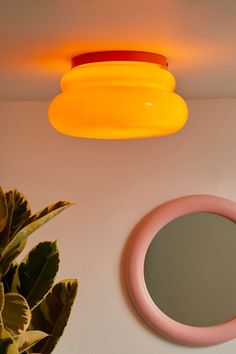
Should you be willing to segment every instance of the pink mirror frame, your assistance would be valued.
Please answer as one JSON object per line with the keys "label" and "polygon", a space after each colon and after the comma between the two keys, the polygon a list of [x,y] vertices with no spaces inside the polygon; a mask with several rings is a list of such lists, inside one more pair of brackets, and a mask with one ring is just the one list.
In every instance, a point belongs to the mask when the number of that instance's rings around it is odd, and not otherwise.
{"label": "pink mirror frame", "polygon": [[183,324],[172,319],[163,313],[152,300],[149,294],[145,283],[144,274],[144,266],[145,256],[152,239],[157,235],[158,231],[175,218],[195,212],[208,212],[220,215],[236,222],[236,203],[220,197],[207,195],[191,195],[172,200],[152,210],[136,227],[132,235],[128,250],[128,254],[126,268],[126,276],[129,293],[138,311],[147,323],[161,334],[173,340],[186,345],[195,346],[207,346],[224,342],[236,337],[236,316],[224,323],[206,327],[196,327]]}

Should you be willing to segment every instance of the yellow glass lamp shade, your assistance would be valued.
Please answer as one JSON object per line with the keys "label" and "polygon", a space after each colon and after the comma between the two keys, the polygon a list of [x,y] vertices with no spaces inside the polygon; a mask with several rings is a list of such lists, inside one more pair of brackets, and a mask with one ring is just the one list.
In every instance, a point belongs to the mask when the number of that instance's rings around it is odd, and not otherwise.
{"label": "yellow glass lamp shade", "polygon": [[67,135],[79,137],[106,139],[117,139],[140,138],[166,135],[176,132],[183,127],[186,122],[188,114],[187,106],[184,100],[174,92],[175,86],[175,80],[172,74],[168,71],[166,58],[158,54],[143,52],[120,51],[82,54],[72,59],[72,69],[63,76],[61,82],[62,93],[55,97],[49,107],[49,119],[53,127],[60,132]]}

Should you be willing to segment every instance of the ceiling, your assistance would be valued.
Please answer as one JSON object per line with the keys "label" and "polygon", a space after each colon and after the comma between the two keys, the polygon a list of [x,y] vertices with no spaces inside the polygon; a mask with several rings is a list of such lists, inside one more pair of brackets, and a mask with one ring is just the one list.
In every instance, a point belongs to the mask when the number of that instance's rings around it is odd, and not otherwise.
{"label": "ceiling", "polygon": [[0,92],[0,100],[49,100],[59,91],[59,81],[62,74],[70,68],[70,58],[77,54],[90,51],[123,49],[124,50],[140,50],[157,52],[167,56],[170,70],[175,75],[177,82],[177,91],[186,98],[203,98],[236,97],[236,0],[230,0],[50,0],[34,1],[30,0],[0,0],[0,75],[1,79]]}

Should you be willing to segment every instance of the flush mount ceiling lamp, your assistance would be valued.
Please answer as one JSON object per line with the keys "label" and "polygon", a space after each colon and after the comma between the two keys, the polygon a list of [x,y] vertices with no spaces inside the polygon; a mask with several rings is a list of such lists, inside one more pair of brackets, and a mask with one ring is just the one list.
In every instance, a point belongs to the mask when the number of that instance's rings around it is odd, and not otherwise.
{"label": "flush mount ceiling lamp", "polygon": [[62,93],[55,97],[49,107],[49,119],[53,127],[63,134],[80,137],[106,139],[117,139],[140,138],[166,135],[176,132],[183,127],[186,122],[188,114],[187,106],[184,100],[174,92],[175,86],[175,77],[167,70],[168,64],[166,58],[159,54],[137,51],[104,51],[78,55],[72,59],[72,69],[63,76],[61,82]]}

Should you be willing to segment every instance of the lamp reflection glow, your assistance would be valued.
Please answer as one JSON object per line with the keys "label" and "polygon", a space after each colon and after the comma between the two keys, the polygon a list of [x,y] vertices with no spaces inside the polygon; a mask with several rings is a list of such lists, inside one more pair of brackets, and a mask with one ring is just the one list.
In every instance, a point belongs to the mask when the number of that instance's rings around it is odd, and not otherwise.
{"label": "lamp reflection glow", "polygon": [[158,54],[143,52],[120,51],[82,54],[72,59],[72,69],[63,76],[61,82],[62,93],[55,97],[49,107],[49,120],[53,127],[61,133],[71,136],[104,139],[117,139],[140,138],[172,134],[182,128],[186,122],[188,114],[188,109],[184,100],[174,92],[175,86],[174,76],[168,71],[166,58]]}

